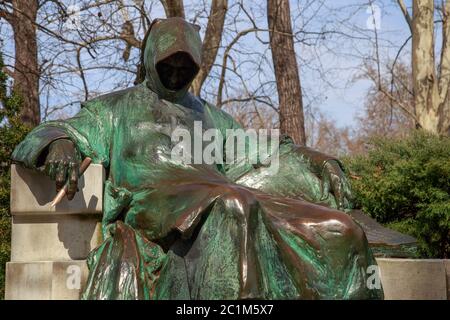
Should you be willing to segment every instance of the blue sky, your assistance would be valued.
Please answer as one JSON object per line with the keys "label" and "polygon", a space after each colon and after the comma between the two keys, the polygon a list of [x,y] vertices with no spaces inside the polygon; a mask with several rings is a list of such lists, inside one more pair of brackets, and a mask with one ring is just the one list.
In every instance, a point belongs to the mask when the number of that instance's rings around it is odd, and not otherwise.
{"label": "blue sky", "polygon": [[[370,85],[369,80],[363,80],[351,81],[358,75],[360,66],[362,61],[358,59],[344,56],[328,61],[330,65],[343,68],[336,79],[336,88],[330,87],[325,88],[325,92],[327,99],[320,104],[319,109],[335,120],[339,126],[351,126],[355,124],[355,116],[362,111],[366,93]],[[380,29],[377,31],[379,39],[384,39],[395,44],[391,48],[391,44],[380,40],[380,56],[384,59],[394,59],[398,49],[408,37],[410,35],[408,27],[402,14],[395,1],[373,1],[381,9],[380,22]],[[374,48],[368,41],[364,41],[353,43],[349,43],[344,40],[342,44],[346,52],[357,51],[370,56],[374,56]],[[367,20],[371,18],[371,11],[361,10],[351,19],[351,23],[363,29],[367,26]],[[316,85],[309,80],[313,77],[309,74],[304,74],[301,79],[306,87],[312,87]],[[352,4],[356,1],[344,1],[335,1],[335,7],[344,3]],[[375,36],[373,31],[366,31],[374,40]],[[406,56],[409,50],[410,42],[404,50]],[[355,51],[350,47],[354,45],[356,46]]]}

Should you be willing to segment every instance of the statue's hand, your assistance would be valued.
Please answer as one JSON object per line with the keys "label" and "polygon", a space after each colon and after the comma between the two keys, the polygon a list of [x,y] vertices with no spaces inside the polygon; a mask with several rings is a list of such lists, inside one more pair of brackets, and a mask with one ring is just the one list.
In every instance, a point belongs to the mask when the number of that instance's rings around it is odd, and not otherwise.
{"label": "statue's hand", "polygon": [[45,161],[44,168],[44,173],[48,175],[53,180],[56,182],[56,191],[58,192],[65,184],[68,180],[68,189],[67,196],[70,201],[74,196],[77,191],[79,172],[79,168],[81,156],[72,141],[65,139],[60,139],[53,142],[49,147],[49,152]]}
{"label": "statue's hand", "polygon": [[321,177],[322,175],[322,194],[321,201],[327,198],[329,192],[333,193],[339,210],[351,209],[352,204],[351,203],[352,196],[349,182],[339,163],[335,160],[329,160],[325,162],[323,167]]}

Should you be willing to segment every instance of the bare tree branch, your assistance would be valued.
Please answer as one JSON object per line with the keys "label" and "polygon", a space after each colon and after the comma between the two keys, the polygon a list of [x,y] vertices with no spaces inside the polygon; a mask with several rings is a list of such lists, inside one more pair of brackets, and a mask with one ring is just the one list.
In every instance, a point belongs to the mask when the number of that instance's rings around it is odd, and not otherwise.
{"label": "bare tree branch", "polygon": [[89,92],[88,87],[85,76],[83,67],[81,61],[80,54],[81,56],[81,49],[83,48],[79,48],[78,47],[76,56],[77,60],[78,68],[79,69],[78,71],[83,84],[84,90],[84,100],[87,101],[89,96]]}
{"label": "bare tree branch", "polygon": [[1,9],[0,10],[0,19],[2,18],[6,20],[9,24],[13,23],[14,15],[11,13],[5,10]]}
{"label": "bare tree branch", "polygon": [[164,8],[167,17],[180,17],[185,18],[185,16],[183,0],[161,0],[161,2]]}
{"label": "bare tree branch", "polygon": [[6,73],[8,76],[12,78],[14,74],[14,72],[5,66],[4,66],[2,70],[2,72]]}
{"label": "bare tree branch", "polygon": [[417,125],[420,126],[418,119],[414,113],[410,111],[410,108],[394,97],[391,93],[385,90],[383,89],[385,88],[380,87],[379,90],[381,92],[388,97],[391,101],[391,102],[395,102],[395,103],[402,111],[413,119],[415,120]]}
{"label": "bare tree branch", "polygon": [[192,84],[192,90],[195,96],[199,96],[200,94],[201,88],[206,78],[210,72],[216,58],[218,50],[220,46],[225,18],[228,6],[228,0],[212,0],[211,8],[202,49],[202,63],[198,74]]}
{"label": "bare tree branch", "polygon": [[411,17],[403,0],[397,0],[397,1],[404,16],[411,32],[412,34],[413,32],[412,21]]}
{"label": "bare tree branch", "polygon": [[225,76],[227,68],[228,58],[233,47],[239,40],[242,37],[250,33],[260,31],[264,31],[263,29],[251,28],[249,29],[243,30],[239,32],[227,46],[225,49],[223,56],[222,66],[219,83],[218,89],[217,100],[216,104],[219,108],[222,104],[223,88],[224,86]]}

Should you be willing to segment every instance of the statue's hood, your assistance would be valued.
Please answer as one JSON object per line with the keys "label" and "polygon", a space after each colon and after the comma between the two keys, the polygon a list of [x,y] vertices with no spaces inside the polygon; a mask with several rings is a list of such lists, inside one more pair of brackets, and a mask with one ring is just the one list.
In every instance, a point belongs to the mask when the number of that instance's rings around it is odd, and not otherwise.
{"label": "statue's hood", "polygon": [[[145,42],[144,59],[144,63],[146,74],[146,84],[152,91],[156,92],[161,99],[165,99],[174,102],[179,101],[187,92],[200,67],[201,61],[201,53],[202,45],[199,33],[199,27],[188,22],[181,18],[170,18],[168,19],[158,19],[153,22]],[[171,88],[165,80],[171,69],[170,65],[166,62],[171,60],[177,64],[181,63],[184,71],[176,77],[181,85]]]}

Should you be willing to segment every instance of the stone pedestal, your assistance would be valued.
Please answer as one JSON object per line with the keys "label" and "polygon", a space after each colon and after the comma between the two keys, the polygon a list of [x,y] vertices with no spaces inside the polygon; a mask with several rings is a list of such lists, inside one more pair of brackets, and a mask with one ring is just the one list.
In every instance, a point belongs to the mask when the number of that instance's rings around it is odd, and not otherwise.
{"label": "stone pedestal", "polygon": [[87,278],[87,269],[85,260],[89,252],[99,245],[102,241],[100,224],[103,204],[103,185],[105,173],[102,165],[91,165],[79,181],[79,191],[71,202],[65,199],[53,209],[50,204],[56,194],[54,182],[45,176],[37,172],[13,165],[11,169],[11,207],[12,221],[11,262],[7,263],[5,299],[79,299],[82,290]]}
{"label": "stone pedestal", "polygon": [[450,287],[450,260],[434,259],[406,259],[378,258],[377,261],[379,268],[380,276],[383,287],[386,300],[409,300],[413,299],[424,300],[443,300],[450,299],[450,295],[448,291]]}
{"label": "stone pedestal", "polygon": [[88,272],[85,260],[79,261],[49,261],[27,262],[11,262],[7,263],[6,274],[6,293],[5,298],[8,300],[78,300],[87,280]]}
{"label": "stone pedestal", "polygon": [[[79,299],[88,275],[85,259],[90,251],[102,242],[100,225],[103,202],[103,193],[104,171],[101,165],[91,165],[80,180],[79,191],[71,202],[65,199],[55,208],[50,207],[50,203],[55,195],[55,183],[42,174],[16,166],[11,167],[11,210],[13,217],[11,251],[11,260],[6,267],[6,299],[37,299],[42,300],[65,299]],[[395,259],[391,258],[378,258],[379,272],[386,299],[447,299],[450,295],[448,291],[450,287],[450,260]]]}

